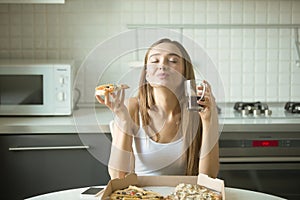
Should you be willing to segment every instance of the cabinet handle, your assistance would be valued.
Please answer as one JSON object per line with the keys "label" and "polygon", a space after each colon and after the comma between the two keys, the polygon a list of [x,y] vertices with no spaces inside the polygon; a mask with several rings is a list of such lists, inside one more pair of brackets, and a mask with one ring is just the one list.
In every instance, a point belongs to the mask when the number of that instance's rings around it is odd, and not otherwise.
{"label": "cabinet handle", "polygon": [[220,161],[222,163],[258,163],[264,163],[281,162],[298,162],[300,161],[300,157],[224,157],[222,158],[221,156]]}
{"label": "cabinet handle", "polygon": [[36,146],[38,147],[11,147],[7,150],[12,151],[27,151],[44,150],[66,150],[83,149],[88,149],[91,147],[87,146],[55,146],[51,147],[53,146],[48,146],[42,147]]}

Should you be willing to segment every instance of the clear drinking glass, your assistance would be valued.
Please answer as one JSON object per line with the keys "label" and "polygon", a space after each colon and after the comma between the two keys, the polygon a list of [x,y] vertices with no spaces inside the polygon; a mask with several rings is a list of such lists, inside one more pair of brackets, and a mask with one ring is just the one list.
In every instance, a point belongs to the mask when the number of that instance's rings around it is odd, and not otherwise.
{"label": "clear drinking glass", "polygon": [[[204,94],[206,89],[206,85],[204,84],[202,79],[197,79],[193,80],[187,80],[184,82],[185,92],[185,96],[187,100],[187,107],[189,111],[196,111],[198,112],[203,110],[204,109],[203,106],[200,105],[196,102],[199,100],[204,100]],[[202,92],[201,96],[199,96],[197,95],[198,91],[197,87],[199,86],[202,85]]]}

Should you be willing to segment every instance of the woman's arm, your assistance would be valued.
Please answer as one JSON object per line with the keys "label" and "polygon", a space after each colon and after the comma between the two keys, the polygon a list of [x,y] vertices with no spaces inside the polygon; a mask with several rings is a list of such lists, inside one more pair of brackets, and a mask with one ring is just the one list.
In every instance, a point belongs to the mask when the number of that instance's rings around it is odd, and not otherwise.
{"label": "woman's arm", "polygon": [[111,178],[123,178],[128,172],[132,172],[134,169],[134,156],[132,150],[132,143],[134,134],[137,132],[137,127],[133,119],[138,106],[136,99],[132,98],[128,100],[128,110],[130,115],[130,119],[120,122],[115,119],[112,134],[112,145],[111,152],[108,169],[110,174]]}
{"label": "woman's arm", "polygon": [[[218,129],[218,122],[210,123],[204,122],[203,124],[201,152],[200,151],[199,169],[199,173],[203,173],[208,175],[209,176],[214,178],[217,177],[219,170],[219,147],[218,140],[219,136]],[[219,121],[214,119],[213,119],[213,121]]]}
{"label": "woman's arm", "polygon": [[204,106],[205,109],[201,112],[199,112],[202,122],[202,140],[200,156],[199,165],[199,173],[204,173],[211,177],[215,177],[218,175],[219,167],[219,142],[218,144],[219,136],[219,126],[217,108],[214,97],[211,90],[211,87],[207,81],[203,81],[207,86],[204,97],[205,101],[198,101],[199,104]]}
{"label": "woman's arm", "polygon": [[112,144],[110,158],[109,162],[108,169],[110,176],[112,179],[117,178],[124,178],[126,174],[132,170],[132,162],[134,162],[134,160],[132,157],[132,135],[129,134],[124,132],[115,124],[114,125],[112,135]]}
{"label": "woman's arm", "polygon": [[128,101],[128,106],[125,105],[125,89],[130,88],[126,85],[121,85],[121,90],[114,92],[105,91],[104,94],[96,94],[96,98],[100,104],[104,104],[112,111],[115,116],[114,121],[114,125],[112,128],[112,141],[110,157],[108,167],[111,178],[120,178],[125,177],[126,173],[131,172],[134,168],[133,164],[134,160],[132,150],[132,141],[133,137],[137,131],[137,126],[133,119],[134,111],[138,111],[138,107],[137,100],[133,99]]}

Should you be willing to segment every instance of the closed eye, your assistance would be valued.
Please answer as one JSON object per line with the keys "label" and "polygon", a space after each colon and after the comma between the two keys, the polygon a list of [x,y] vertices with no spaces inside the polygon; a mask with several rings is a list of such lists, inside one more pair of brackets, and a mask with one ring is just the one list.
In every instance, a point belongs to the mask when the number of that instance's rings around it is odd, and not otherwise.
{"label": "closed eye", "polygon": [[151,56],[149,60],[149,63],[158,63],[159,61],[159,59],[155,56]]}
{"label": "closed eye", "polygon": [[178,63],[178,58],[174,56],[172,56],[168,58],[169,62],[174,63]]}

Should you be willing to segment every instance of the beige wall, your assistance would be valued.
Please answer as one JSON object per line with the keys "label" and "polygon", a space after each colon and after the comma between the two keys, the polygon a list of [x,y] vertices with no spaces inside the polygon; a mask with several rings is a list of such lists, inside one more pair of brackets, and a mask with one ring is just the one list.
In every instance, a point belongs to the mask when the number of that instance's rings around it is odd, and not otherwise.
{"label": "beige wall", "polygon": [[[292,0],[144,0],[66,0],[65,5],[28,4],[30,5],[0,4],[0,59],[74,59],[78,69],[85,58],[93,49],[113,36],[119,35],[126,31],[128,24],[258,24],[300,24],[300,1]],[[190,38],[202,47],[214,63],[224,84],[226,101],[279,101],[300,100],[300,68],[294,64],[297,57],[294,41],[294,29],[247,29],[241,28],[191,29],[171,29]],[[129,57],[116,62],[121,68],[112,66],[106,78],[116,80],[130,69],[126,63],[136,57]],[[84,88],[93,88],[94,84],[86,78],[80,85],[84,97],[94,90],[88,91]],[[93,100],[86,98],[87,102]]]}

